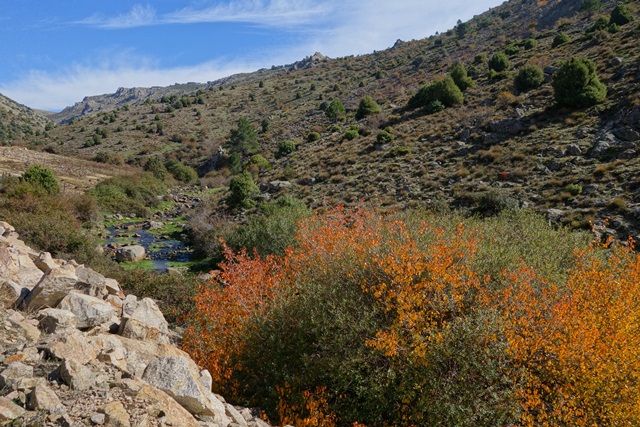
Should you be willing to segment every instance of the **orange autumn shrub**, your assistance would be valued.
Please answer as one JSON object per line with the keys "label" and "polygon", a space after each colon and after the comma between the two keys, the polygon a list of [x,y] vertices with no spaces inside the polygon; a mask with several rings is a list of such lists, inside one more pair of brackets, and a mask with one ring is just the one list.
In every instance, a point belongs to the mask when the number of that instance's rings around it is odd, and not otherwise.
{"label": "orange autumn shrub", "polygon": [[576,265],[563,285],[552,285],[540,280],[532,270],[525,267],[516,272],[506,273],[513,284],[491,299],[490,304],[500,304],[506,323],[505,331],[509,344],[509,354],[513,361],[512,376],[518,375],[518,396],[522,411],[521,426],[631,426],[640,425],[640,290],[640,256],[623,247],[618,247],[604,257],[600,249],[583,250],[576,254]]}
{"label": "orange autumn shrub", "polygon": [[[184,335],[184,348],[214,376],[214,388],[235,403],[261,406],[275,424],[289,423],[297,427],[365,425],[370,426],[587,426],[640,425],[638,378],[640,374],[640,258],[623,248],[577,250],[573,267],[566,273],[552,274],[548,248],[523,247],[522,242],[494,241],[495,219],[482,231],[472,227],[414,218],[409,222],[400,215],[383,215],[375,210],[334,208],[301,221],[295,247],[288,248],[282,257],[261,258],[227,250],[220,272],[198,293],[192,324]],[[478,259],[479,254],[502,254],[517,246],[529,258],[516,269],[512,257],[502,256],[500,263]],[[540,230],[546,241],[555,238],[551,230]],[[564,253],[555,255],[567,266],[570,258]],[[525,226],[516,235],[532,235]]]}
{"label": "orange autumn shrub", "polygon": [[244,351],[242,335],[247,334],[251,318],[265,316],[271,300],[275,297],[282,275],[280,268],[274,257],[267,257],[263,260],[258,257],[251,257],[244,251],[235,254],[226,247],[225,253],[226,261],[221,264],[219,273],[201,288],[195,299],[195,314],[191,320],[191,324],[184,334],[183,349],[191,354],[197,363],[209,370],[213,378],[216,391],[225,391],[235,398],[240,390],[240,384],[233,380],[232,375],[236,370],[241,370],[242,366],[237,365],[235,357]]}

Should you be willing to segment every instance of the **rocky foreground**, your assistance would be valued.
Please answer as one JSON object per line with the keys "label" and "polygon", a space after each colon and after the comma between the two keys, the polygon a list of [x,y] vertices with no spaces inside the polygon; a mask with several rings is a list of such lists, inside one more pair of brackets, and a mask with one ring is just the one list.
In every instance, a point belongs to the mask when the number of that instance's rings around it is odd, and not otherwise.
{"label": "rocky foreground", "polygon": [[179,337],[170,331],[167,323],[153,299],[124,295],[117,282],[75,262],[53,259],[49,253],[38,253],[23,243],[11,225],[0,221],[0,426],[87,426],[148,427],[157,426],[264,427],[268,425],[258,417],[259,410],[231,406],[211,391],[211,376],[207,370],[201,370],[187,354],[174,345]]}

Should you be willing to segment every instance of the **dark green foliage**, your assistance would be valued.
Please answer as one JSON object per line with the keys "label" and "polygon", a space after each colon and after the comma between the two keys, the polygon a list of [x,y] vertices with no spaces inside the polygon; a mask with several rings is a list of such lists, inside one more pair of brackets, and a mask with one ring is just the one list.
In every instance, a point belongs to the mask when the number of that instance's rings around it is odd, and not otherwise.
{"label": "dark green foliage", "polygon": [[227,159],[227,166],[231,172],[231,173],[235,175],[240,173],[241,171],[242,173],[243,167],[242,160],[240,156],[237,152],[232,152]]}
{"label": "dark green foliage", "polygon": [[231,178],[229,187],[230,193],[227,199],[229,206],[233,208],[245,208],[252,207],[255,203],[254,199],[259,193],[259,189],[254,182],[252,176],[247,170]]}
{"label": "dark green foliage", "polygon": [[499,52],[492,56],[488,63],[490,70],[493,70],[497,72],[507,71],[511,66],[510,62],[505,53]]}
{"label": "dark green foliage", "polygon": [[286,139],[288,140],[282,140],[278,141],[277,146],[278,151],[276,153],[276,157],[280,158],[281,157],[285,157],[296,150],[297,146],[295,142],[292,140]]}
{"label": "dark green foliage", "polygon": [[395,146],[397,147],[393,147],[387,154],[386,157],[391,158],[407,155],[411,153],[411,148],[407,146]]}
{"label": "dark green foliage", "polygon": [[268,162],[266,158],[259,154],[256,154],[251,157],[250,162],[258,167],[259,169],[264,170],[269,170],[272,168],[270,163]]}
{"label": "dark green foliage", "polygon": [[127,215],[132,214],[142,217],[146,217],[150,214],[149,209],[158,205],[162,196],[166,193],[166,188],[163,182],[159,180],[151,173],[141,173],[136,175],[110,178],[100,183],[93,189],[87,193],[96,198],[99,206],[108,212],[117,213],[122,213]]}
{"label": "dark green foliage", "polygon": [[147,161],[144,166],[144,170],[153,174],[155,178],[162,181],[166,178],[167,174],[167,170],[164,164],[159,157],[155,156],[154,157],[150,157]]}
{"label": "dark green foliage", "polygon": [[583,0],[580,10],[583,11],[591,13],[602,11],[603,7],[601,0]]}
{"label": "dark green foliage", "polygon": [[621,26],[633,21],[634,20],[633,16],[629,10],[628,10],[624,4],[620,3],[611,11],[609,22],[611,24],[615,24]]}
{"label": "dark green foliage", "polygon": [[21,178],[22,181],[31,185],[42,188],[47,194],[57,194],[60,190],[60,186],[52,171],[48,168],[41,165],[38,164],[31,166],[25,170]]}
{"label": "dark green foliage", "polygon": [[304,216],[308,216],[312,213],[301,200],[284,196],[273,202],[260,204],[258,213],[250,218],[248,223],[236,228],[232,232],[224,234],[224,240],[236,251],[245,248],[252,254],[254,248],[261,257],[272,254],[282,256],[286,247],[295,244],[295,238],[298,228],[297,224]]}
{"label": "dark green foliage", "polygon": [[166,164],[166,170],[173,175],[174,178],[179,181],[185,183],[189,183],[197,180],[198,176],[196,170],[193,168],[185,165],[179,161],[175,159],[170,159]]}
{"label": "dark green foliage", "polygon": [[307,139],[308,142],[312,142],[316,141],[320,139],[320,134],[317,132],[313,131],[308,134]]}
{"label": "dark green foliage", "polygon": [[510,44],[505,47],[504,52],[507,55],[511,56],[515,55],[520,51],[520,47],[517,44],[513,43],[514,44]]}
{"label": "dark green foliage", "polygon": [[527,38],[523,43],[523,47],[528,50],[533,48],[537,46],[538,44],[537,40],[533,38]]}
{"label": "dark green foliage", "polygon": [[425,106],[423,110],[426,114],[435,114],[442,111],[446,108],[444,104],[440,101],[439,100],[435,100],[433,101],[429,101]]}
{"label": "dark green foliage", "polygon": [[552,86],[553,84],[555,99],[558,104],[572,107],[583,108],[591,106],[600,103],[606,98],[607,90],[606,86],[600,82],[596,74],[596,68],[595,63],[587,58],[579,58],[573,57],[569,61],[565,62],[562,66],[554,75]]}
{"label": "dark green foliage", "polygon": [[369,96],[366,96],[361,99],[356,114],[356,119],[361,119],[372,114],[376,114],[381,112],[380,108],[373,98]]}
{"label": "dark green foliage", "polygon": [[358,129],[351,128],[347,130],[343,136],[343,139],[349,140],[353,140],[359,137],[360,135]]}
{"label": "dark green foliage", "polygon": [[462,38],[468,33],[469,27],[469,23],[467,22],[461,22],[459,19],[455,29],[457,34],[458,38]]}
{"label": "dark green foliage", "polygon": [[553,40],[552,45],[553,48],[562,45],[571,41],[571,39],[566,34],[561,32],[556,35]]}
{"label": "dark green foliage", "polygon": [[436,101],[439,102],[446,107],[462,104],[464,100],[464,97],[461,91],[450,76],[447,77],[422,87],[409,101],[408,108],[429,107],[427,106],[437,107],[432,103]]}
{"label": "dark green foliage", "polygon": [[266,133],[269,129],[271,123],[269,119],[268,118],[264,118],[261,123],[261,125],[262,133]]}
{"label": "dark green foliage", "polygon": [[340,118],[345,116],[346,112],[345,107],[339,99],[334,99],[330,103],[325,110],[325,114],[328,118],[332,120],[336,120]]}
{"label": "dark green foliage", "polygon": [[517,200],[501,192],[491,190],[480,194],[475,197],[476,212],[484,216],[491,216],[496,215],[505,210],[514,210],[518,208],[519,204]]}
{"label": "dark green foliage", "polygon": [[536,88],[540,86],[544,83],[544,74],[543,70],[539,67],[535,65],[526,65],[521,68],[517,74],[514,79],[514,84],[517,90],[523,92]]}
{"label": "dark green foliage", "polygon": [[391,142],[395,139],[395,136],[391,133],[385,130],[383,130],[378,133],[376,139],[379,144],[383,144]]}
{"label": "dark green foliage", "polygon": [[609,19],[606,18],[606,17],[600,16],[592,26],[587,29],[587,34],[594,33],[600,30],[606,30],[610,24]]}
{"label": "dark green foliage", "polygon": [[237,128],[231,130],[231,136],[227,143],[228,146],[234,151],[246,155],[255,153],[258,149],[258,137],[256,132],[249,120],[245,118],[238,119]]}
{"label": "dark green foliage", "polygon": [[459,89],[463,92],[468,88],[474,87],[474,83],[472,79],[467,75],[467,71],[465,67],[462,63],[458,62],[454,66],[450,73],[451,78],[453,79],[456,85]]}

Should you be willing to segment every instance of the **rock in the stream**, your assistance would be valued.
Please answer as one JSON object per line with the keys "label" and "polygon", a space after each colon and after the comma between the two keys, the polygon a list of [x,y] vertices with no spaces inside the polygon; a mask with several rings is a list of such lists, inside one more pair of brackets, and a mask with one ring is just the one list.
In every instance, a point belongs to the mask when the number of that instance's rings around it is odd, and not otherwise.
{"label": "rock in the stream", "polygon": [[139,245],[130,245],[116,249],[116,260],[120,262],[136,262],[145,258],[146,252],[144,247]]}

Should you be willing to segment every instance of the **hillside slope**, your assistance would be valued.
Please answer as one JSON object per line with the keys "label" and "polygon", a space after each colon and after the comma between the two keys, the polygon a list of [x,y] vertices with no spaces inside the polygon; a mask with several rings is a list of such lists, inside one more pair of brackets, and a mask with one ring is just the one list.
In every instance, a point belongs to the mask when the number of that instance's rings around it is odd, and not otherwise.
{"label": "hillside slope", "polygon": [[0,145],[6,145],[16,140],[31,137],[38,137],[51,127],[52,124],[50,120],[33,110],[10,99],[0,94]]}
{"label": "hillside slope", "polygon": [[[607,219],[608,232],[624,236],[640,234],[639,158],[640,124],[640,57],[637,3],[627,3],[636,21],[612,29],[591,30],[599,17],[606,17],[617,2],[605,0],[603,12],[580,11],[581,0],[529,2],[513,0],[463,23],[445,34],[406,42],[398,41],[393,48],[368,55],[319,61],[309,68],[283,68],[185,95],[177,93],[137,105],[131,104],[55,127],[45,141],[50,151],[89,158],[106,151],[126,162],[142,164],[149,155],[176,158],[199,168],[208,185],[226,185],[230,173],[223,163],[211,163],[241,118],[247,118],[259,133],[259,152],[272,167],[249,166],[249,155],[244,160],[263,190],[287,192],[306,201],[311,206],[369,201],[388,207],[444,204],[483,214],[517,204],[548,213],[552,219],[577,228],[590,228],[592,222]],[[605,102],[582,110],[556,106],[550,81],[560,65],[574,55],[594,60],[600,80],[608,87]],[[464,64],[476,85],[465,92],[463,105],[432,114],[406,109],[407,101],[424,85],[447,75],[456,62]],[[523,93],[514,89],[513,76],[527,63],[546,69],[544,85]],[[355,112],[362,97],[371,96],[381,106],[381,112],[357,120]],[[497,52],[507,52],[510,65],[504,73],[491,75],[487,62]],[[331,120],[322,111],[332,99],[339,99],[348,110],[345,119]],[[297,149],[289,155],[277,156],[278,142],[289,139],[297,143]],[[393,137],[377,142],[378,133],[387,127]],[[553,41],[560,32],[568,41],[557,46]],[[274,181],[289,181],[290,185],[268,185]]]}

